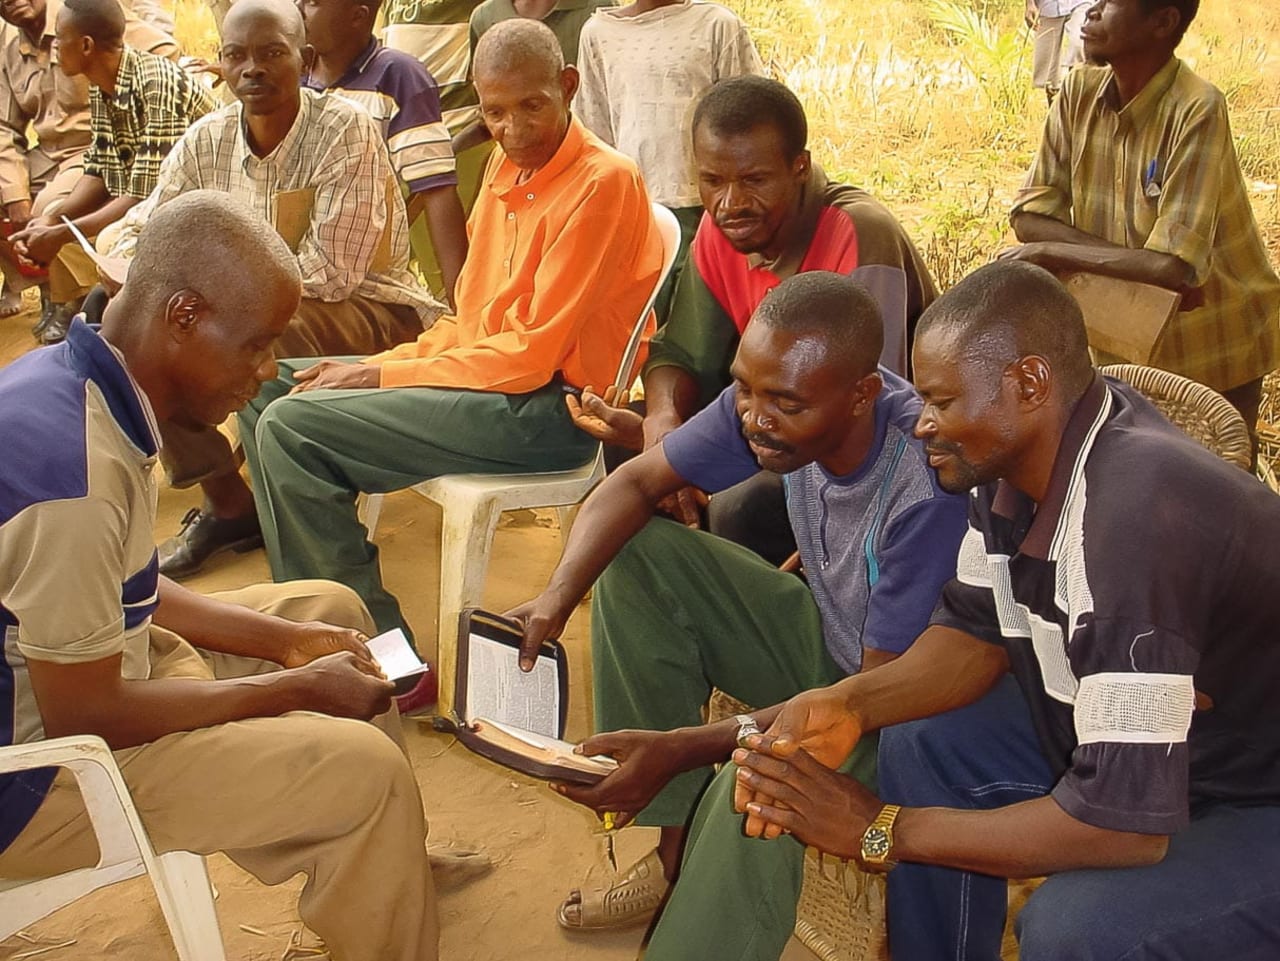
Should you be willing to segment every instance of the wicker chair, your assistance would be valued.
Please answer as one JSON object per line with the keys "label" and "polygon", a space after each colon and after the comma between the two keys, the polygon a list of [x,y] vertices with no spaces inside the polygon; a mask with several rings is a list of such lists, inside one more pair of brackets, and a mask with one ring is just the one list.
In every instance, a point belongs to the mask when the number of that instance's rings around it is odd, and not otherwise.
{"label": "wicker chair", "polygon": [[1257,440],[1259,449],[1258,464],[1258,474],[1272,490],[1280,492],[1280,480],[1277,476],[1280,472],[1280,373],[1272,373],[1265,378],[1257,428]]}
{"label": "wicker chair", "polygon": [[1173,373],[1139,365],[1119,364],[1101,368],[1102,373],[1130,384],[1146,396],[1169,420],[1202,445],[1228,462],[1250,471],[1252,462],[1251,439],[1243,418],[1221,395],[1206,386]]}
{"label": "wicker chair", "polygon": [[[806,851],[802,892],[798,904],[794,936],[822,961],[889,961],[885,922],[885,876],[864,872],[855,865],[822,855],[811,848]],[[707,706],[708,723],[750,711],[754,709],[719,690],[714,690]]]}

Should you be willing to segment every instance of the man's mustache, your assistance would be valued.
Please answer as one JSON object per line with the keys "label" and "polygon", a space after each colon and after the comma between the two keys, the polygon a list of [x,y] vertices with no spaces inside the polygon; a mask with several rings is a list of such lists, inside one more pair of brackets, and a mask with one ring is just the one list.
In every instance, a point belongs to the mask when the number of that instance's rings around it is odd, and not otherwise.
{"label": "man's mustache", "polygon": [[759,447],[765,448],[780,453],[793,453],[795,448],[767,435],[756,432],[751,432],[743,429],[742,433],[745,439]]}

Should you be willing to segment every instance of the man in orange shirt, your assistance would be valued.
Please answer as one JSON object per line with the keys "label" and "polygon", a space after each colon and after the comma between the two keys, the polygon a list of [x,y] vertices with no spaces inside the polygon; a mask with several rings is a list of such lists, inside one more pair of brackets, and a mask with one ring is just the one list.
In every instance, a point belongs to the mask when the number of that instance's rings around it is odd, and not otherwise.
{"label": "man in orange shirt", "polygon": [[456,285],[457,315],[442,317],[416,341],[368,358],[281,362],[281,374],[241,414],[241,437],[249,463],[272,574],[278,580],[326,575],[357,590],[382,630],[406,626],[396,600],[382,586],[375,550],[356,516],[356,494],[401,489],[430,477],[453,473],[550,471],[576,467],[592,457],[595,441],[574,426],[563,401],[566,393],[611,383],[630,332],[660,272],[661,243],[635,163],[597,140],[568,113],[579,75],[564,60],[554,34],[541,22],[514,18],[490,29],[477,46],[473,70],[483,118],[498,145],[468,226],[471,248]]}

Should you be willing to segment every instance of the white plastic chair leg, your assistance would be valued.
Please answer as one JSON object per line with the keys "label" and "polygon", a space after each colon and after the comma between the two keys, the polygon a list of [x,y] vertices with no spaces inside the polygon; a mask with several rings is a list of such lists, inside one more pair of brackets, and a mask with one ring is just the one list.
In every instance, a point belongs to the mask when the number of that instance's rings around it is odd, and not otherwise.
{"label": "white plastic chair leg", "polygon": [[159,902],[174,939],[180,961],[226,961],[204,857],[190,852],[176,851],[157,856],[152,877]]}
{"label": "white plastic chair leg", "polygon": [[452,709],[457,660],[457,627],[459,615],[464,607],[479,602],[483,590],[489,553],[500,512],[495,501],[487,496],[476,499],[449,500],[444,503],[441,532],[440,583],[438,617],[438,711],[447,716]]}
{"label": "white plastic chair leg", "polygon": [[367,530],[367,539],[372,541],[378,525],[385,495],[377,493],[367,493],[362,495],[362,503],[357,513]]}
{"label": "white plastic chair leg", "polygon": [[556,508],[558,518],[562,549],[565,544],[566,544],[578,511],[580,504],[570,504],[572,505],[560,506]]}

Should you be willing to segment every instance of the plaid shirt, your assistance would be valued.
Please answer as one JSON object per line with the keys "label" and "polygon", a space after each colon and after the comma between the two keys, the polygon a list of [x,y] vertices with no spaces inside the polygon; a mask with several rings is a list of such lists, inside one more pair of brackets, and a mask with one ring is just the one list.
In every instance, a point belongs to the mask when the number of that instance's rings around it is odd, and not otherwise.
{"label": "plaid shirt", "polygon": [[[0,204],[32,199],[31,181],[49,176],[51,170],[81,155],[90,142],[89,82],[82,76],[71,78],[62,73],[52,58],[53,28],[63,0],[46,0],[46,25],[38,43],[33,43],[24,31],[11,24],[0,22]],[[125,8],[125,45],[176,60],[180,50],[172,38],[141,20]],[[34,133],[39,149],[34,149],[30,133]]]}
{"label": "plaid shirt", "polygon": [[[319,94],[304,88],[297,118],[282,142],[266,157],[256,157],[245,138],[241,104],[237,102],[208,115],[192,125],[163,162],[156,191],[128,212],[111,255],[131,256],[139,232],[156,206],[190,190],[209,189],[226,192],[250,206],[269,222],[275,223],[276,196],[284,191],[315,190],[310,222],[296,249],[305,297],[333,303],[358,295],[380,303],[411,306],[426,323],[433,320],[443,309],[407,270],[408,247],[406,217],[398,192],[386,189],[393,178],[382,139],[372,120],[360,107],[340,97]],[[371,265],[390,216],[390,262],[384,272],[372,272]]]}
{"label": "plaid shirt", "polygon": [[92,140],[84,156],[85,173],[101,178],[112,197],[146,198],[156,187],[162,161],[192,122],[215,108],[216,103],[206,89],[172,61],[125,47],[117,74],[114,93],[109,94],[95,85],[90,88],[90,103]]}
{"label": "plaid shirt", "polygon": [[1173,57],[1129,104],[1118,110],[1111,68],[1080,67],[1069,74],[1047,122],[1042,145],[1012,211],[1045,215],[1117,244],[1163,252],[1177,257],[1193,268],[1195,285],[1203,287],[1205,306],[1178,314],[1163,337],[1151,363],[1224,391],[1251,382],[1277,366],[1280,350],[1280,282],[1270,264],[1251,210],[1232,139],[1224,97]]}

